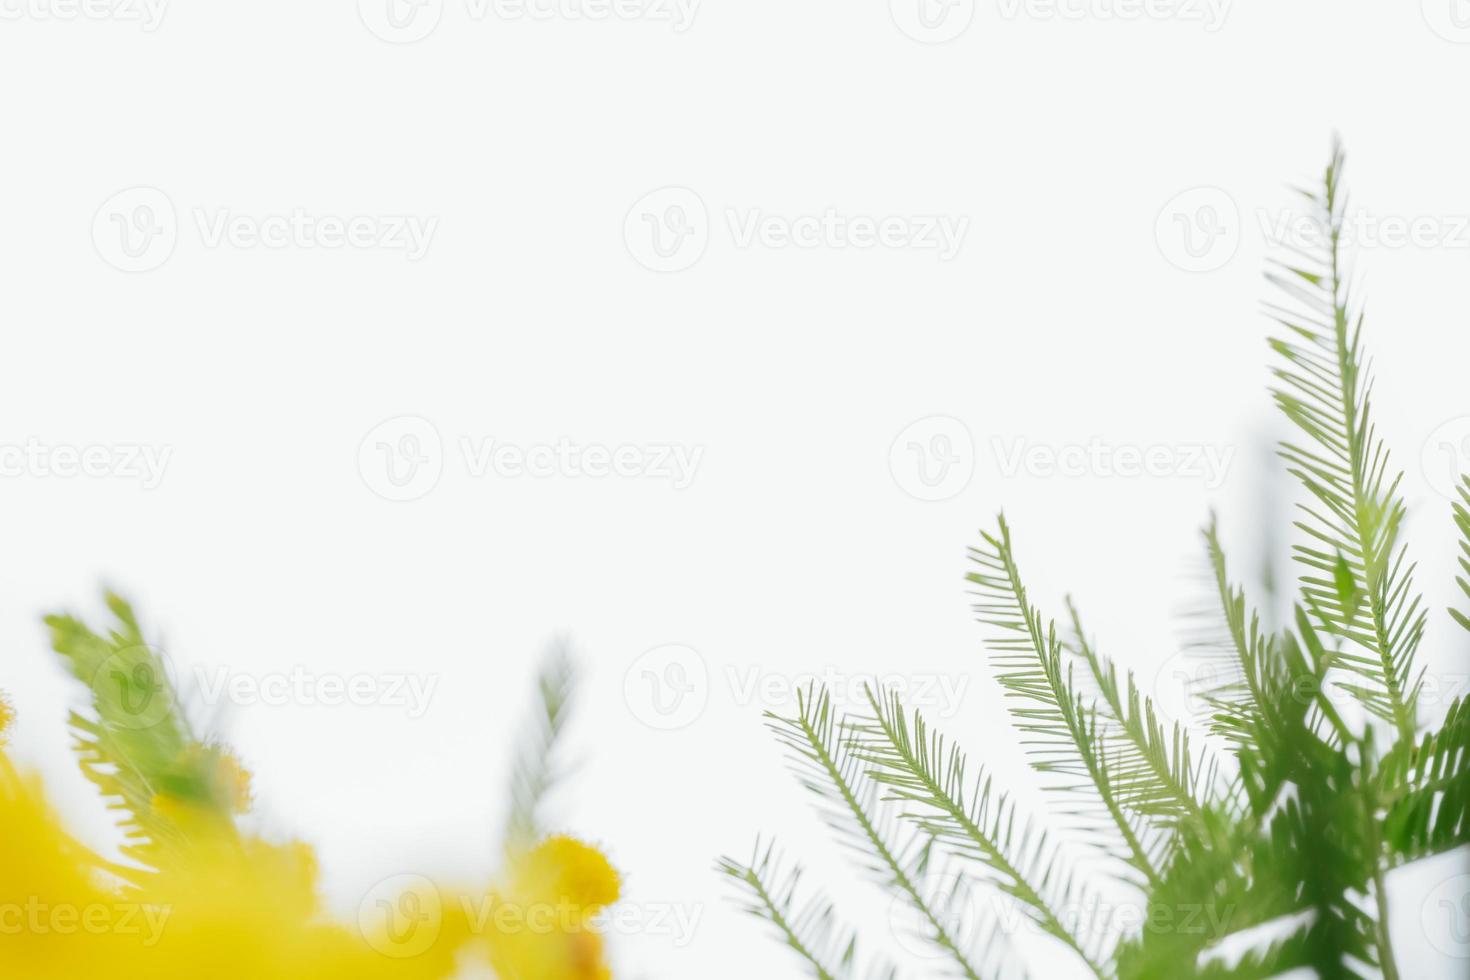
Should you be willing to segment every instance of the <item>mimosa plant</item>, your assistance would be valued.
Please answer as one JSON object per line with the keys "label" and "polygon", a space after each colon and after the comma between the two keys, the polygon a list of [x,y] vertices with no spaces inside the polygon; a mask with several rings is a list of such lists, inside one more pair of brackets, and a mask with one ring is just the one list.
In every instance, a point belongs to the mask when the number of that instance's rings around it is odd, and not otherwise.
{"label": "mimosa plant", "polygon": [[555,740],[564,719],[571,678],[567,659],[553,655],[540,680],[542,699],[535,732],[517,763],[502,879],[489,888],[447,889],[427,880],[346,923],[334,920],[319,898],[314,853],[302,843],[267,841],[243,828],[240,817],[252,806],[249,776],[228,748],[196,732],[167,676],[163,658],[148,645],[128,603],[109,595],[115,626],[101,635],[73,616],[48,617],[54,647],[71,673],[87,687],[87,705],[71,714],[70,725],[83,773],[119,818],[126,840],[114,859],[80,845],[47,801],[40,781],[19,771],[2,746],[12,716],[8,703],[0,699],[0,976],[37,980],[91,978],[194,980],[201,978],[444,978],[481,963],[505,980],[607,980],[610,973],[594,917],[618,897],[619,877],[599,850],[567,837],[546,834],[539,809]]}
{"label": "mimosa plant", "polygon": [[[1069,600],[1060,627],[1029,598],[1010,528],[1003,517],[972,551],[974,609],[990,633],[991,662],[1032,765],[1063,804],[1063,840],[1001,791],[984,771],[890,692],[869,690],[867,710],[840,719],[820,688],[801,698],[796,715],[767,717],[826,820],[876,881],[911,905],[921,933],[951,974],[976,980],[1011,973],[1019,960],[998,920],[976,937],[955,934],[971,913],[968,890],[989,894],[1058,942],[1081,967],[1102,978],[1265,977],[1303,968],[1321,977],[1402,976],[1391,939],[1385,876],[1394,869],[1470,842],[1470,708],[1458,699],[1437,719],[1421,703],[1424,674],[1415,657],[1430,623],[1401,533],[1406,512],[1399,475],[1374,427],[1360,312],[1342,260],[1343,154],[1336,149],[1318,189],[1304,193],[1322,235],[1267,273],[1279,296],[1267,309],[1281,331],[1272,342],[1275,403],[1295,429],[1279,455],[1304,492],[1293,553],[1300,572],[1293,613],[1283,629],[1269,629],[1230,575],[1213,519],[1202,536],[1213,585],[1213,625],[1201,650],[1212,682],[1193,692],[1207,723],[1205,744],[1184,725],[1163,722],[1138,682],[1095,648]],[[813,977],[898,976],[899,971],[858,955],[856,933],[839,928],[830,902],[798,898],[800,872],[781,873],[767,845],[750,859],[720,865],[741,887],[749,911],[772,924]],[[1123,891],[1142,914],[1122,935],[1096,924],[1110,909],[1099,890]],[[1470,597],[1470,485],[1467,481],[1453,510],[1465,574],[1458,585]],[[1078,847],[1101,859],[1107,881],[1092,881],[1076,871]],[[1470,617],[1454,609],[1433,627],[1470,628]],[[1266,926],[1264,942],[1245,933]]]}

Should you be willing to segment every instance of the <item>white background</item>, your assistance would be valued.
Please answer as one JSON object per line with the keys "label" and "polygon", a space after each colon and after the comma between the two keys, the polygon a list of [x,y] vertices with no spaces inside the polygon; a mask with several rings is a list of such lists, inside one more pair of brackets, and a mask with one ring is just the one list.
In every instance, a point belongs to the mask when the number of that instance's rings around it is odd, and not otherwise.
{"label": "white background", "polygon": [[[542,20],[445,1],[435,30],[398,44],[377,3],[170,3],[153,31],[125,16],[65,18],[68,7],[0,0],[0,128],[8,139],[0,208],[4,348],[0,445],[170,447],[167,471],[152,490],[127,474],[63,478],[29,465],[0,479],[0,682],[22,710],[16,753],[45,771],[68,813],[100,841],[107,823],[68,759],[63,718],[79,695],[54,666],[38,616],[63,607],[94,613],[102,581],[131,595],[182,670],[431,676],[439,684],[422,718],[394,706],[216,705],[202,712],[253,768],[263,824],[317,845],[332,902],[347,915],[381,877],[412,870],[482,881],[492,872],[508,762],[540,648],[559,631],[573,636],[586,669],[570,747],[579,767],[556,803],[565,826],[604,845],[627,874],[631,907],[676,903],[702,917],[690,941],[647,932],[615,940],[620,976],[796,976],[790,957],[730,904],[712,863],[774,832],[879,945],[892,947],[884,898],[847,869],[760,725],[764,699],[739,699],[728,672],[788,681],[810,671],[941,674],[969,683],[960,712],[939,722],[1035,808],[1045,803],[1018,750],[966,603],[964,550],[1005,506],[1036,600],[1053,613],[1071,590],[1105,651],[1151,681],[1180,648],[1181,611],[1197,598],[1198,528],[1216,506],[1247,578],[1264,519],[1270,416],[1261,275],[1268,227],[1325,162],[1334,129],[1348,141],[1353,200],[1376,219],[1432,219],[1439,241],[1362,249],[1379,423],[1406,474],[1421,580],[1434,608],[1426,654],[1449,677],[1466,651],[1441,609],[1452,600],[1449,508],[1420,463],[1470,431],[1467,387],[1470,137],[1460,111],[1470,71],[1470,27],[1455,29],[1450,1],[1241,3],[1224,10],[1165,3],[1131,19],[1108,5],[958,4],[931,36],[904,2],[703,2],[683,31],[657,17],[592,19],[563,6]],[[687,489],[659,477],[470,474],[461,441],[698,448],[703,457]],[[941,215],[969,221],[956,257],[918,248],[743,245],[728,213],[794,219],[831,210],[849,219]],[[213,245],[198,222],[293,213],[438,219],[420,259],[391,248]],[[1006,471],[995,443],[1012,446],[1207,447],[1235,452],[1226,480]],[[404,415],[427,419],[441,438],[438,485],[412,502],[388,502],[368,432]],[[706,706],[679,731],[661,731],[639,684],[645,652],[674,643],[697,651]],[[1407,976],[1464,968],[1430,941],[1423,896],[1462,869],[1454,859],[1395,884],[1395,938]],[[923,502],[901,431],[933,415],[963,423],[953,496]],[[117,193],[140,185],[165,194],[175,247],[120,272]],[[644,196],[671,185],[695,192],[688,269],[652,272],[646,226],[672,199]],[[1183,250],[1189,225],[1222,233],[1198,261]],[[1068,976],[1069,960],[1023,936],[1044,972]]]}

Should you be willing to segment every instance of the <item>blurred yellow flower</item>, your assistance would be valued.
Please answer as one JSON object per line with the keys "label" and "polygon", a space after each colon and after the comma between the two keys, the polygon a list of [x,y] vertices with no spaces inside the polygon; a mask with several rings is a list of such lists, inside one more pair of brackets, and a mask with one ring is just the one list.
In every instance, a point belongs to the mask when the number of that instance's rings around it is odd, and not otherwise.
{"label": "blurred yellow flower", "polygon": [[553,836],[513,863],[511,878],[512,890],[517,895],[535,901],[566,903],[589,916],[618,900],[620,889],[620,876],[600,850],[568,836]]}
{"label": "blurred yellow flower", "polygon": [[495,919],[486,934],[492,963],[501,980],[607,980],[612,976],[593,917],[618,899],[621,884],[618,873],[600,850],[566,836],[554,836],[513,861],[503,893],[491,896]]}
{"label": "blurred yellow flower", "polygon": [[409,959],[383,955],[369,936],[331,922],[318,904],[316,862],[311,849],[301,844],[278,845],[222,831],[208,813],[187,813],[187,804],[159,801],[190,837],[190,862],[145,875],[141,886],[128,885],[107,863],[72,840],[44,800],[38,782],[21,776],[1,754],[0,758],[0,975],[40,980],[106,977],[110,980],[195,980],[199,978],[384,978],[437,978],[450,976],[465,930],[437,921],[438,942]]}
{"label": "blurred yellow flower", "polygon": [[[212,748],[210,762],[231,806],[159,793],[147,802],[156,824],[177,839],[142,853],[159,859],[155,868],[113,864],[74,840],[46,800],[39,780],[20,773],[0,748],[0,976],[22,980],[74,980],[95,977],[111,980],[275,980],[424,980],[454,976],[469,943],[477,940],[501,980],[608,980],[611,975],[593,918],[619,897],[620,877],[600,850],[568,837],[553,837],[512,860],[501,889],[482,898],[478,911],[471,896],[446,894],[423,877],[393,878],[364,902],[354,927],[332,921],[320,905],[316,856],[304,843],[278,844],[240,833],[234,818],[249,807],[250,775],[227,750]],[[0,737],[13,715],[0,701]]]}

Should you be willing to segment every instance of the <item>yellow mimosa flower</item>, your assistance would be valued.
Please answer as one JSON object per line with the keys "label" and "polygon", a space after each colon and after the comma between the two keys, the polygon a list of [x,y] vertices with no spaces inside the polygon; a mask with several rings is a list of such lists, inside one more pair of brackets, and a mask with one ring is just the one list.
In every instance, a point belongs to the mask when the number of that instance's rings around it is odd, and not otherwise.
{"label": "yellow mimosa flower", "polygon": [[[46,801],[39,780],[20,774],[0,747],[0,978],[23,980],[442,980],[489,961],[498,980],[611,980],[597,915],[619,897],[621,878],[601,850],[567,836],[551,836],[534,847],[506,844],[511,860],[497,889],[476,896],[444,889],[423,876],[407,874],[387,879],[361,900],[355,922],[335,921],[321,905],[316,854],[303,843],[270,841],[245,832],[239,820],[252,806],[251,774],[228,748],[197,733],[166,680],[165,660],[145,644],[131,608],[117,596],[108,597],[119,626],[104,636],[70,615],[50,617],[54,645],[75,677],[89,685],[91,710],[72,713],[71,724],[82,772],[120,818],[124,840],[115,863],[77,843]],[[534,803],[519,797],[519,827],[534,827]],[[0,694],[0,746],[14,716],[8,701]]]}
{"label": "yellow mimosa flower", "polygon": [[494,923],[487,933],[491,962],[501,980],[607,980],[612,976],[604,954],[603,939],[592,920],[595,915],[617,900],[620,890],[620,876],[600,850],[566,836],[554,836],[515,860],[509,872],[504,892],[491,898],[497,910]]}
{"label": "yellow mimosa flower", "polygon": [[287,980],[413,980],[450,977],[468,929],[447,915],[431,923],[437,941],[409,956],[393,956],[375,936],[331,921],[318,904],[316,859],[310,848],[298,843],[280,845],[238,835],[208,810],[163,797],[154,802],[188,838],[189,861],[151,874],[134,870],[128,877],[143,882],[132,886],[114,868],[71,838],[43,796],[38,781],[20,775],[0,752],[0,976],[39,980],[97,977],[109,980],[170,980],[283,978]]}

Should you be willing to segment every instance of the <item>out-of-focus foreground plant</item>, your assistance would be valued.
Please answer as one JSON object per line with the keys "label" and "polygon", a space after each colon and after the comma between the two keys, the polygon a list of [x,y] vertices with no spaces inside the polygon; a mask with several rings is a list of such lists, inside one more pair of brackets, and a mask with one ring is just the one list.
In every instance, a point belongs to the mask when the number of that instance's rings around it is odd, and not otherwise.
{"label": "out-of-focus foreground plant", "polygon": [[[1293,554],[1301,571],[1293,614],[1284,629],[1268,628],[1230,577],[1213,520],[1204,533],[1215,607],[1198,655],[1208,658],[1214,682],[1195,692],[1221,754],[1218,760],[1183,727],[1162,722],[1148,697],[1088,641],[1077,609],[1068,601],[1062,629],[1029,600],[1006,521],[971,551],[976,616],[992,629],[991,660],[1030,759],[1062,801],[1069,841],[1057,840],[892,693],[870,689],[866,711],[838,718],[825,691],[811,690],[792,717],[767,716],[825,819],[873,877],[911,908],[922,938],[953,974],[976,980],[1011,973],[1018,963],[999,915],[976,937],[965,925],[975,914],[971,889],[1055,940],[1099,978],[1266,977],[1302,968],[1321,977],[1401,976],[1391,941],[1385,875],[1392,869],[1470,842],[1470,708],[1457,699],[1439,719],[1420,711],[1423,676],[1414,659],[1429,622],[1400,533],[1406,512],[1398,475],[1373,426],[1359,311],[1341,260],[1343,155],[1337,149],[1319,189],[1304,193],[1321,231],[1318,247],[1298,249],[1267,273],[1281,297],[1267,309],[1278,326],[1273,396],[1297,434],[1278,453],[1305,491]],[[897,969],[858,955],[856,932],[838,925],[830,902],[799,894],[800,867],[783,873],[771,848],[758,845],[752,860],[723,860],[751,912],[770,923],[816,977],[897,976]],[[1468,480],[1454,509],[1466,575],[1458,584],[1470,596],[1470,485]],[[1139,915],[1121,935],[1103,922],[1115,908],[1097,887],[1126,891]],[[1107,883],[1083,880],[1076,858],[1087,851],[1111,872]],[[1470,617],[1450,609],[1454,621],[1470,630]]]}
{"label": "out-of-focus foreground plant", "polygon": [[109,595],[115,626],[101,635],[73,616],[48,617],[54,647],[71,674],[88,687],[89,703],[69,718],[82,771],[120,818],[126,841],[113,860],[79,844],[47,801],[40,780],[19,770],[3,746],[13,709],[0,699],[0,976],[38,980],[90,978],[194,980],[201,978],[440,978],[491,967],[502,980],[605,980],[610,974],[594,918],[618,897],[619,877],[599,850],[570,838],[546,835],[538,814],[572,681],[568,661],[558,650],[548,661],[540,680],[541,701],[534,732],[517,761],[503,873],[491,888],[446,889],[418,876],[403,890],[365,902],[355,922],[335,922],[320,902],[314,853],[304,843],[267,841],[244,828],[241,818],[251,807],[250,777],[228,748],[197,733],[167,677],[162,657],[148,645],[128,603]]}

